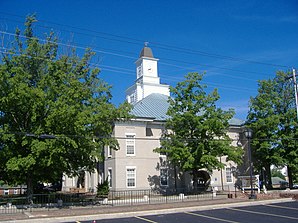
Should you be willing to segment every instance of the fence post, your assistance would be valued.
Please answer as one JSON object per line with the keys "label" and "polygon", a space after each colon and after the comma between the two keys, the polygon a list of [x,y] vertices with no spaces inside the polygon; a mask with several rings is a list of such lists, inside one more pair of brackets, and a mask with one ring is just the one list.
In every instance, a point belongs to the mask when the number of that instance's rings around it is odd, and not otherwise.
{"label": "fence post", "polygon": [[47,203],[46,201],[48,208],[48,212],[50,209],[51,204],[50,199],[49,195],[50,196],[48,193],[47,198]]}
{"label": "fence post", "polygon": [[111,192],[112,202],[112,206],[114,206],[114,202],[113,204],[114,200],[114,192],[113,191],[109,191]]}
{"label": "fence post", "polygon": [[166,195],[165,193],[166,197],[166,202],[167,204],[168,193],[167,192],[167,188],[166,191]]}

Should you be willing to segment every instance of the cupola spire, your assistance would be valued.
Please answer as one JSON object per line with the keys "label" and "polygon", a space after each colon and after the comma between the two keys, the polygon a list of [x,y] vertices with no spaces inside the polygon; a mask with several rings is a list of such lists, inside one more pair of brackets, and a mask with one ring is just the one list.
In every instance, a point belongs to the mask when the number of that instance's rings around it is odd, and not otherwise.
{"label": "cupola spire", "polygon": [[148,47],[149,42],[144,42],[144,47],[141,52],[139,56],[139,58],[146,57],[150,58],[154,58],[151,48]]}

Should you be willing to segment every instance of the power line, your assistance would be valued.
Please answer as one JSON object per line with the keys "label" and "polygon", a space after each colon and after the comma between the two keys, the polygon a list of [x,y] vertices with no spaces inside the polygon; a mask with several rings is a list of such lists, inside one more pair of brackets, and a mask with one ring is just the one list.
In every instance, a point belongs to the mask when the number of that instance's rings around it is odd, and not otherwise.
{"label": "power line", "polygon": [[[238,88],[232,85],[223,85],[215,83],[208,82],[204,81],[202,81],[202,84],[206,84],[207,86],[220,87],[222,88],[220,89],[225,89],[230,90],[244,92],[250,92],[256,90],[251,88],[246,88],[240,87]],[[179,81],[184,79],[182,78],[174,77],[167,75],[163,75],[164,78],[165,76],[164,80],[170,80]]]}
{"label": "power line", "polygon": [[[113,41],[123,42],[136,45],[143,44],[144,42],[143,40],[139,40],[127,37],[119,36],[120,35],[111,34],[103,32],[96,31],[84,28],[80,28],[73,26],[51,22],[44,20],[39,20],[39,21],[48,23],[56,25],[61,26],[72,28],[74,29],[87,31],[93,33],[97,33],[97,35],[92,35],[85,33],[80,32],[76,32],[72,30],[67,30],[59,28],[59,31],[63,31],[70,32],[78,34],[87,36],[96,37]],[[14,20],[5,18],[3,18],[9,21],[15,21],[13,22],[23,23],[23,21]],[[46,29],[50,28],[52,29],[53,27],[38,25],[36,25],[37,27],[48,28]],[[102,36],[102,35],[111,36],[118,38],[121,38],[119,39],[114,39]],[[127,39],[131,41],[120,40],[123,39]],[[22,18],[24,18],[20,16],[14,15],[15,16]],[[5,13],[1,12],[1,13],[6,14],[8,13]],[[10,15],[12,15],[11,13]],[[134,41],[136,42],[133,42]]]}
{"label": "power line", "polygon": [[[178,60],[164,58],[160,58],[163,60],[167,60],[182,63],[194,65],[199,66],[203,66],[215,68],[223,70],[232,71],[241,73],[260,74],[265,75],[269,75],[265,73],[246,71],[234,69],[223,67],[216,66],[212,65],[204,64],[190,62]],[[86,50],[87,47],[80,45],[68,44],[59,42],[51,41],[35,37],[30,37],[33,39],[35,39],[41,41],[52,43],[63,46],[67,47],[71,47],[79,49]],[[117,53],[114,53],[107,51],[92,49],[94,52],[107,54],[115,56],[127,58],[137,60],[137,58],[135,57],[125,55]],[[0,31],[3,35],[16,36],[18,36],[22,38],[27,38],[26,36],[22,35],[17,35],[17,34],[4,31]],[[159,63],[164,65],[178,67],[176,66],[178,65],[161,62]]]}
{"label": "power line", "polygon": [[[81,45],[76,45],[64,43],[52,41],[39,38],[35,37],[32,37],[29,39],[42,41],[46,42],[56,44],[61,46],[70,47],[78,49],[86,50],[88,47]],[[108,51],[98,50],[93,49],[91,50],[98,53],[102,53],[109,54],[115,56],[124,57],[132,59],[136,59],[137,58],[121,54],[109,52]],[[16,35],[18,34],[2,31],[0,31],[0,33],[5,34],[3,35],[17,36],[23,38],[27,38],[26,36],[22,35]]]}
{"label": "power line", "polygon": [[[177,60],[171,59],[167,59],[163,58],[163,60],[167,60],[176,62],[180,62],[188,64],[203,66],[215,68],[223,70],[232,71],[243,73],[257,74],[268,75],[268,74],[257,72],[249,71],[245,71],[229,68],[221,67],[207,64],[203,64],[191,62]],[[163,62],[160,63],[163,64]]]}
{"label": "power line", "polygon": [[[123,68],[122,68],[110,66],[102,65],[101,64],[99,68],[99,65],[95,63],[88,63],[91,67],[98,68],[101,70],[108,70],[110,71],[127,74],[131,75],[135,75],[131,73],[133,72],[126,72],[131,70]],[[41,60],[52,61],[52,60],[47,58],[35,56],[27,55],[19,53],[11,52],[7,51],[10,50],[4,47],[0,47],[0,53],[12,55],[25,57],[29,58],[33,58]],[[71,63],[69,62],[63,62],[64,63],[71,65]],[[57,60],[58,62],[62,62],[62,61]],[[103,66],[103,69],[102,68]]]}
{"label": "power line", "polygon": [[[114,72],[132,75],[135,75],[128,69],[111,66],[107,66],[103,65],[103,69],[96,64],[94,63],[88,63],[93,67],[98,68],[101,70],[106,70]],[[243,88],[244,87],[239,88],[232,86],[216,84],[204,81],[201,83],[206,84],[209,86],[217,87],[221,87],[221,89],[226,89],[236,91],[242,91],[248,92],[253,90],[255,89]],[[5,51],[0,51],[1,52],[5,54],[15,55],[20,56],[31,58],[35,58],[37,59],[51,61],[50,59],[36,56],[32,56]],[[165,80],[179,80],[182,78],[176,78],[171,76],[165,75],[163,75]],[[9,49],[2,47],[3,50],[9,50]],[[70,64],[72,63],[67,63],[67,62],[65,63]]]}
{"label": "power line", "polygon": [[[94,139],[109,139],[124,140],[128,139],[129,140],[138,140],[159,141],[171,141],[171,138],[166,138],[160,137],[156,138],[150,137],[139,137],[129,138],[122,136],[95,136],[97,135],[89,136],[76,135],[58,134],[41,134],[37,135],[33,133],[19,132],[0,132],[0,135],[17,135],[31,138],[42,139],[50,139],[50,140],[54,139],[73,138]],[[242,141],[247,141],[247,139],[232,138],[226,139],[219,138],[217,139],[213,138],[215,139],[210,139],[210,141],[231,141],[229,142],[237,141],[235,142]],[[283,139],[281,138],[254,138],[251,140],[266,141],[275,141]],[[200,141],[200,138],[175,138],[175,140],[188,141]],[[298,138],[294,137],[290,138],[288,138],[288,140],[297,141],[298,139]]]}
{"label": "power line", "polygon": [[[132,75],[134,73],[130,70],[113,66],[109,66],[103,65],[103,70],[104,70]],[[57,42],[34,37],[31,38],[37,40],[51,43],[63,46],[76,48],[85,50],[87,48],[78,45],[61,43],[62,42]],[[261,74],[263,73],[244,71],[238,70],[209,65],[193,63],[189,62],[174,60],[171,61],[187,63],[194,65],[209,66],[215,68],[227,70],[231,71],[235,71],[243,73],[248,73]],[[121,54],[112,53],[107,51],[97,50],[92,50],[95,52],[111,54],[111,55],[124,57],[136,59],[135,57],[132,57]],[[229,86],[221,85],[220,84],[221,88],[225,88],[229,90],[242,91],[243,91],[243,88],[240,88],[236,89],[235,86]],[[0,31],[3,35],[16,36],[18,36],[22,38],[27,38],[26,36],[22,35],[16,35],[18,34],[2,31]],[[230,75],[226,75],[234,78],[241,79],[247,79],[242,77]],[[165,64],[168,66],[173,66],[177,67],[177,65],[165,63],[161,62],[161,64]],[[208,85],[217,87],[219,86],[218,84],[208,83]],[[166,75],[163,75],[169,80],[174,78],[172,76],[170,77]],[[93,63],[88,63],[92,66],[99,67]],[[253,89],[251,89],[246,89],[246,91],[249,91]],[[170,59],[163,59],[166,60],[172,60]],[[223,76],[225,76],[224,73]],[[41,59],[43,58],[38,58]]]}
{"label": "power line", "polygon": [[[161,47],[156,47],[159,48],[168,50],[172,50],[175,49],[175,51],[182,52],[190,54],[197,54],[205,56],[228,60],[233,61],[240,61],[257,64],[269,66],[279,67],[288,68],[292,68],[289,66],[277,64],[267,63],[258,61],[250,60],[242,58],[227,56],[223,55],[210,53],[202,51],[195,50],[191,49],[168,45],[162,44],[155,42],[150,42],[151,44],[155,44],[158,46],[160,45]],[[166,47],[163,47],[164,46]]]}
{"label": "power line", "polygon": [[[211,57],[221,59],[233,61],[240,61],[257,64],[269,66],[279,67],[286,68],[291,68],[290,66],[278,64],[269,63],[252,60],[236,57],[234,57],[218,54],[202,51],[191,49],[164,44],[157,42],[149,42],[154,45],[155,44],[157,48],[163,49],[166,50],[180,52],[190,54],[195,54],[203,56]],[[95,33],[102,35],[110,36],[115,37],[120,39],[117,39],[105,38],[110,40],[124,42],[132,44],[137,44],[145,42],[145,41],[139,39],[118,35],[113,34],[104,32],[101,32],[84,28],[62,24],[45,20],[39,20],[39,21],[61,26],[67,27],[78,30],[83,30],[88,32]],[[13,14],[5,12],[0,12],[3,14],[16,17],[22,18],[24,17],[20,16]],[[82,33],[78,33],[81,34],[87,35],[89,34]],[[73,32],[69,30],[65,31],[71,32]],[[102,38],[104,37],[100,36],[98,37]],[[49,28],[51,27],[46,27]]]}
{"label": "power line", "polygon": [[[101,70],[105,70],[113,72],[121,73],[125,74],[134,75],[136,75],[131,72],[127,72],[124,70],[126,70],[130,71],[128,69],[110,66],[107,66],[103,65],[103,69],[96,64],[94,63],[88,63],[93,67],[98,68]],[[226,89],[236,91],[240,91],[249,92],[255,89],[243,88],[236,88],[235,86],[221,85],[203,81],[202,83],[205,84],[209,86],[217,87],[221,87],[221,89]],[[32,58],[43,60],[52,61],[51,59],[46,58],[42,57],[32,56],[5,51],[1,50],[1,48],[0,47],[0,52],[4,54],[7,54]],[[167,78],[163,78],[166,80],[180,80],[181,78],[170,77],[170,76],[165,75],[163,76]],[[7,50],[9,49],[2,47],[2,49]],[[63,62],[63,63],[70,64],[72,63]]]}
{"label": "power line", "polygon": [[[0,135],[17,135],[31,138],[42,139],[50,139],[69,138],[75,138],[94,139],[108,139],[127,140],[125,139],[132,140],[139,140],[158,141],[168,141],[171,139],[169,138],[165,138],[161,137],[157,138],[149,137],[138,137],[130,138],[119,136],[97,136],[95,135],[91,136],[73,135],[69,135],[61,134],[63,135],[55,134],[43,134],[37,135],[32,133],[16,132],[0,132]],[[239,139],[234,139],[228,138],[230,139],[210,139],[213,141],[239,141]],[[179,138],[179,140],[186,141],[197,141],[200,139],[196,138]]]}

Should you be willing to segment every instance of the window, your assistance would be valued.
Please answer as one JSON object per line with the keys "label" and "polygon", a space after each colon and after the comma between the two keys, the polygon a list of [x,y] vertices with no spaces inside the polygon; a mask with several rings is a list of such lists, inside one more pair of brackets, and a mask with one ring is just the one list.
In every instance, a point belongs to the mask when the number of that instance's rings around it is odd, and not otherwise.
{"label": "window", "polygon": [[112,149],[109,145],[107,148],[108,158],[111,158],[112,156]]}
{"label": "window", "polygon": [[168,172],[167,168],[161,168],[160,171],[160,185],[163,186],[168,186]]}
{"label": "window", "polygon": [[130,97],[130,103],[134,103],[135,101],[135,97],[133,93]]}
{"label": "window", "polygon": [[167,161],[166,156],[160,156],[159,159],[160,163],[160,167],[162,168],[166,167],[167,163]]}
{"label": "window", "polygon": [[136,186],[136,168],[134,167],[127,167],[126,170],[126,176],[127,188],[135,188]]}
{"label": "window", "polygon": [[110,167],[108,170],[108,179],[109,187],[112,187],[112,170]]}
{"label": "window", "polygon": [[153,136],[153,133],[151,128],[146,127],[146,136]]}
{"label": "window", "polygon": [[14,193],[15,195],[18,194],[18,189],[14,189]]}
{"label": "window", "polygon": [[9,189],[4,189],[3,193],[4,191],[4,195],[9,195]]}
{"label": "window", "polygon": [[231,169],[232,168],[228,167],[226,169],[226,182],[228,183],[232,183],[233,182]]}
{"label": "window", "polygon": [[167,156],[167,153],[162,151],[160,152],[160,156],[165,157]]}
{"label": "window", "polygon": [[126,137],[126,155],[129,156],[134,156],[135,154],[135,135],[133,134],[127,134]]}

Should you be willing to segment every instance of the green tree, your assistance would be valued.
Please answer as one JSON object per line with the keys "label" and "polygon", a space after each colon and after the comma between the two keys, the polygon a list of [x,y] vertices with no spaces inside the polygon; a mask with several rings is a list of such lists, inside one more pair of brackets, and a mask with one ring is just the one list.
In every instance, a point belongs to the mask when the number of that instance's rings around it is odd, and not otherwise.
{"label": "green tree", "polygon": [[278,164],[283,162],[278,151],[277,142],[277,134],[278,128],[279,118],[274,109],[274,105],[278,97],[277,92],[274,92],[275,85],[275,81],[271,80],[267,81],[259,81],[259,85],[258,94],[255,98],[250,98],[250,109],[248,115],[247,125],[253,130],[253,139],[251,143],[255,170],[264,171],[264,169],[266,174],[261,174],[265,176],[263,180],[265,183],[267,188],[272,188],[271,173],[270,165],[274,164]]}
{"label": "green tree", "polygon": [[278,128],[278,138],[279,136],[278,145],[282,159],[284,160],[283,165],[287,166],[287,171],[289,182],[289,186],[292,187],[293,185],[293,177],[298,169],[298,145],[296,141],[298,137],[298,124],[297,119],[295,98],[295,94],[293,86],[293,81],[288,79],[293,75],[289,72],[277,72],[276,78],[277,86],[276,90],[279,96],[275,108],[276,108],[276,112],[281,117],[279,118],[280,122]]}
{"label": "green tree", "polygon": [[298,163],[298,153],[296,139],[298,135],[297,128],[297,118],[295,110],[295,96],[293,84],[289,78],[290,73],[279,71],[274,79],[259,81],[258,95],[250,100],[250,108],[247,120],[248,125],[253,129],[254,133],[252,144],[253,154],[255,161],[255,165],[260,171],[262,167],[265,167],[267,181],[269,182],[267,186],[272,188],[270,165],[280,166],[284,165],[288,167],[289,184],[291,187],[293,183],[292,179],[293,171],[296,172]]}
{"label": "green tree", "polygon": [[34,37],[33,24],[36,20],[34,16],[26,18],[25,40],[21,40],[20,30],[16,29],[16,36],[11,50],[2,55],[2,62],[0,66],[0,163],[1,179],[11,184],[27,184],[27,194],[32,195],[34,185],[38,182],[53,182],[61,179],[62,173],[69,175],[77,175],[83,170],[94,171],[95,163],[101,160],[102,149],[104,145],[112,145],[113,148],[117,148],[117,140],[110,138],[113,129],[113,122],[121,118],[127,118],[130,106],[125,103],[116,108],[111,102],[111,87],[99,78],[99,69],[90,67],[89,62],[94,54],[91,50],[87,49],[85,53],[81,58],[77,56],[74,48],[70,55],[58,56],[59,51],[56,37],[51,32],[47,37],[45,42],[41,42],[38,38]]}
{"label": "green tree", "polygon": [[163,134],[164,139],[161,143],[161,147],[154,151],[159,152],[166,153],[169,160],[173,165],[178,167],[183,171],[191,171],[195,189],[198,185],[198,176],[199,170],[206,169],[211,172],[215,168],[219,169],[225,166],[220,161],[218,157],[223,156],[227,156],[227,158],[236,162],[241,162],[241,156],[242,152],[241,148],[235,147],[231,145],[231,140],[227,134],[229,127],[229,121],[233,116],[234,112],[232,110],[226,111],[216,107],[216,103],[220,97],[216,89],[207,95],[205,90],[206,86],[201,84],[203,76],[197,73],[190,73],[184,77],[187,80],[178,83],[176,87],[170,89],[173,98],[169,98],[170,105],[167,113],[170,117],[166,123],[166,127],[167,131]]}

